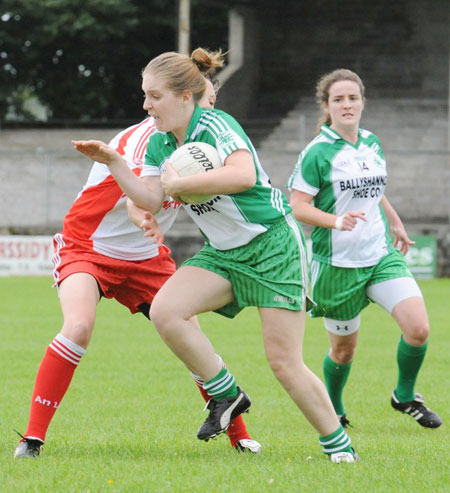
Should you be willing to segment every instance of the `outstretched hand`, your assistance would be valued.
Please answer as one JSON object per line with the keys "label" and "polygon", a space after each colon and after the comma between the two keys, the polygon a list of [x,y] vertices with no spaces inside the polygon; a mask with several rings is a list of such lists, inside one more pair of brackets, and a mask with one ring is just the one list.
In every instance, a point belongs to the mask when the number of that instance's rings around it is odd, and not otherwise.
{"label": "outstretched hand", "polygon": [[88,157],[94,161],[97,161],[109,165],[121,159],[120,155],[111,147],[101,141],[93,140],[88,140],[86,141],[83,140],[79,141],[71,141],[76,150],[84,154]]}
{"label": "outstretched hand", "polygon": [[146,211],[144,214],[144,220],[141,222],[140,227],[144,232],[144,236],[152,238],[154,242],[161,246],[164,241],[164,235],[155,217],[150,213]]}

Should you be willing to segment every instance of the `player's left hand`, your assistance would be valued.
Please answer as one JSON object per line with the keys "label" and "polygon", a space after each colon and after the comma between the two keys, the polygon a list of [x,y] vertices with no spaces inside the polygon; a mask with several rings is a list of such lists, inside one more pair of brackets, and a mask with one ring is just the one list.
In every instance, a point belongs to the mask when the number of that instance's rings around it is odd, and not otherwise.
{"label": "player's left hand", "polygon": [[398,225],[396,226],[391,226],[390,229],[391,232],[394,236],[394,247],[398,247],[400,251],[403,255],[407,254],[410,246],[416,243],[409,238],[403,225]]}
{"label": "player's left hand", "polygon": [[180,193],[179,186],[178,186],[181,178],[178,174],[173,168],[170,162],[165,163],[166,170],[161,176],[161,184],[163,189],[165,193],[173,198],[173,199],[182,202],[178,194]]}
{"label": "player's left hand", "polygon": [[150,213],[146,211],[144,214],[144,219],[140,225],[141,228],[144,232],[144,236],[152,238],[154,242],[160,246],[164,243],[164,236],[162,231],[155,217]]}

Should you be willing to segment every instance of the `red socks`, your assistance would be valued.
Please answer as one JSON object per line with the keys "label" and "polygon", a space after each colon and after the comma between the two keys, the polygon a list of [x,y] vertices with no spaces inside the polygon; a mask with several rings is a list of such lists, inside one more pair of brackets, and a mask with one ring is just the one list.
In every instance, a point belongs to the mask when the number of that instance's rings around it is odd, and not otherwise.
{"label": "red socks", "polygon": [[31,404],[28,426],[24,436],[30,438],[35,438],[44,442],[47,430],[54,415],[71,382],[75,370],[81,358],[86,353],[85,349],[72,342],[60,334],[58,334],[49,346],[41,362],[36,378]]}
{"label": "red socks", "polygon": [[[28,438],[33,438],[45,441],[46,433],[51,421],[71,382],[74,373],[82,356],[85,354],[86,350],[59,334],[58,334],[49,346],[41,362],[36,378],[31,404],[28,426],[24,436]],[[251,438],[246,429],[245,423],[241,414],[230,423],[227,433],[233,448],[239,440]],[[199,390],[206,402],[211,399],[202,386],[203,382],[197,377],[193,375]]]}

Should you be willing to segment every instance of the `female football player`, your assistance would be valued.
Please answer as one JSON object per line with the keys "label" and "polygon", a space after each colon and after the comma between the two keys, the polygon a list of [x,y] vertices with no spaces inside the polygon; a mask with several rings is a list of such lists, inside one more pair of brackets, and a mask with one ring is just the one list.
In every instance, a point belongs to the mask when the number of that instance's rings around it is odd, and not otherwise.
{"label": "female football player", "polygon": [[[165,53],[152,60],[143,71],[142,89],[145,95],[144,108],[154,119],[158,131],[149,139],[144,168],[140,179],[132,174],[118,153],[100,141],[76,141],[73,146],[93,159],[106,163],[125,193],[139,206],[153,213],[158,211],[166,193],[176,199],[179,195],[203,193],[216,196],[203,208],[184,206],[207,240],[204,248],[185,263],[161,289],[153,300],[150,316],[163,339],[188,368],[202,378],[204,388],[210,396],[208,417],[198,432],[198,439],[207,440],[223,432],[232,418],[250,408],[250,398],[237,384],[233,375],[219,364],[209,338],[190,320],[197,314],[213,310],[232,318],[246,306],[258,306],[267,359],[275,375],[293,400],[320,435],[320,443],[333,462],[354,462],[357,458],[346,433],[339,422],[324,385],[304,364],[301,351],[304,330],[306,295],[308,284],[306,256],[302,234],[281,191],[272,187],[252,145],[242,128],[230,115],[218,110],[203,110],[197,103],[204,91],[204,74],[222,64],[222,54],[198,48],[190,57],[174,52]],[[170,164],[170,155],[177,147],[189,142],[206,142],[216,147],[225,166],[199,175],[179,177]]]}
{"label": "female football player", "polygon": [[[423,427],[435,428],[441,425],[440,417],[425,406],[422,396],[415,392],[415,382],[426,353],[429,328],[427,313],[421,292],[411,273],[403,256],[412,244],[399,217],[384,195],[386,184],[386,163],[379,140],[374,134],[359,127],[365,101],[363,84],[359,76],[350,70],[338,69],[322,77],[317,84],[317,100],[323,113],[319,126],[319,134],[301,153],[294,171],[287,185],[292,191],[290,202],[295,216],[300,221],[314,225],[312,235],[313,255],[311,268],[314,300],[317,304],[312,311],[312,316],[323,317],[331,346],[323,364],[325,379],[335,410],[344,426],[349,424],[342,399],[342,392],[351,368],[360,325],[360,312],[372,301],[386,309],[396,321],[402,332],[397,351],[398,381],[390,399],[393,409],[409,414]],[[389,236],[389,229],[395,238],[394,244]]]}

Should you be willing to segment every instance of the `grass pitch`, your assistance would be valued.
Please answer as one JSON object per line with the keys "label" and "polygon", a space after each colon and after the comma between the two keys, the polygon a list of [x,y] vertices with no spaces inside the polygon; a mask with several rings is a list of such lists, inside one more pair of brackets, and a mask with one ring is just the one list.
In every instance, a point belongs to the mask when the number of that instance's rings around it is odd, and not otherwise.
{"label": "grass pitch", "polygon": [[[318,444],[318,435],[306,421],[276,381],[265,360],[257,310],[247,308],[233,322],[214,314],[203,315],[200,322],[238,381],[254,400],[251,411],[245,418],[249,431],[264,447],[260,456],[238,454],[231,448],[225,435],[205,444],[196,438],[196,430],[206,417],[202,410],[204,403],[189,374],[160,339],[152,325],[141,315],[132,315],[115,301],[102,300],[91,344],[50,427],[43,455],[36,460],[13,460],[12,455],[19,439],[11,429],[25,430],[33,384],[38,365],[48,344],[60,329],[62,319],[56,294],[49,278],[0,278],[1,343],[0,347],[1,417],[0,491],[11,492],[294,492],[450,492],[449,375],[450,364],[449,309],[450,278],[420,282],[427,304],[432,330],[429,348],[417,385],[429,405],[441,415],[445,423],[437,430],[423,429],[409,417],[392,410],[388,401],[397,377],[395,357],[400,332],[391,318],[378,306],[370,306],[363,313],[359,346],[344,396],[348,416],[354,426],[348,431],[361,458],[361,463],[336,465],[330,464]],[[309,367],[320,376],[323,357],[329,345],[320,319],[308,319],[304,348],[304,358]]]}

